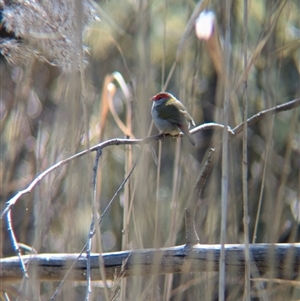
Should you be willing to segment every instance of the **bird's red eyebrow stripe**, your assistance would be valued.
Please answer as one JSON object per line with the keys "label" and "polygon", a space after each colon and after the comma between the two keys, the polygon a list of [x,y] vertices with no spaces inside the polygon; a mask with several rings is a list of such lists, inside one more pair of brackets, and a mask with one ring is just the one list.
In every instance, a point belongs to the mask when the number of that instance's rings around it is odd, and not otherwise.
{"label": "bird's red eyebrow stripe", "polygon": [[161,93],[158,95],[162,97],[161,98],[165,97],[169,97],[170,95],[167,93]]}
{"label": "bird's red eyebrow stripe", "polygon": [[167,98],[171,96],[167,93],[159,93],[155,95],[149,100],[153,100],[151,101],[164,98]]}

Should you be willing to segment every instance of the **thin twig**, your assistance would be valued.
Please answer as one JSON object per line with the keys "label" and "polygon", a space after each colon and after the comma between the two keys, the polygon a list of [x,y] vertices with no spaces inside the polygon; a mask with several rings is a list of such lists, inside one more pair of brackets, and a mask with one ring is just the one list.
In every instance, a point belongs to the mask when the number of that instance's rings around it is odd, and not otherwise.
{"label": "thin twig", "polygon": [[[275,114],[279,112],[290,110],[299,106],[300,106],[300,98],[298,98],[293,100],[274,107],[262,111],[247,119],[247,127],[249,127],[257,123],[268,116],[274,115]],[[244,127],[244,122],[233,128],[233,131],[236,135],[242,132]]]}
{"label": "thin twig", "polygon": [[[172,195],[170,207],[171,208],[170,217],[169,233],[168,235],[167,246],[170,245],[174,245],[176,240],[176,234],[178,233],[177,229],[178,230],[176,226],[178,225],[176,215],[177,215],[178,189],[179,161],[180,157],[181,145],[181,141],[177,139],[176,143],[175,152],[175,156],[173,164],[173,168],[172,191]],[[173,280],[173,274],[170,274],[165,277],[163,297],[163,300],[170,300],[172,286]]]}
{"label": "thin twig", "polygon": [[261,54],[262,49],[264,48],[267,42],[271,36],[278,23],[277,21],[281,14],[281,12],[286,5],[287,0],[279,0],[275,3],[274,4],[273,9],[266,22],[263,29],[262,29],[259,41],[258,41],[256,46],[253,48],[254,50],[251,54],[249,60],[247,68],[245,69],[243,74],[240,76],[240,80],[238,80],[233,89],[233,91],[234,91],[238,90],[242,83],[245,75],[244,73],[249,73],[253,65]]}
{"label": "thin twig", "polygon": [[251,288],[250,285],[250,263],[249,240],[249,227],[248,204],[248,155],[247,151],[248,143],[247,145],[248,137],[247,123],[248,109],[248,91],[247,87],[248,81],[248,74],[246,71],[248,63],[248,4],[248,0],[244,0],[243,6],[243,37],[244,35],[243,48],[244,74],[243,97],[243,118],[244,122],[243,139],[242,167],[243,199],[243,224],[244,232],[245,254],[245,272],[244,301],[250,301]]}
{"label": "thin twig", "polygon": [[[191,132],[189,133],[193,134],[203,130],[219,130],[224,129],[224,125],[216,123],[211,122],[209,123],[205,123],[195,127],[189,131]],[[228,126],[227,127],[229,134],[234,135],[237,133]]]}
{"label": "thin twig", "polygon": [[[106,207],[98,220],[98,225],[99,227],[105,215],[118,194],[123,188],[126,183],[132,174],[137,164],[138,160],[137,160],[133,166],[130,172],[121,184]],[[79,259],[82,255],[84,251],[87,247],[87,244],[85,244],[79,254],[71,265],[69,269],[67,271],[62,280],[59,284],[55,291],[50,300],[55,300],[56,297],[60,289],[67,278],[70,274],[72,270],[75,266]],[[94,229],[93,235],[94,235],[96,230]],[[98,269],[99,267],[99,262],[98,264]]]}
{"label": "thin twig", "polygon": [[10,210],[7,214],[7,225],[8,225],[7,229],[10,235],[9,236],[11,237],[12,243],[14,250],[18,257],[19,258],[22,271],[25,278],[25,279],[29,279],[26,267],[24,261],[22,260],[21,251],[18,244],[17,240],[15,236],[12,224],[11,212]]}
{"label": "thin twig", "polygon": [[[132,133],[132,109],[130,99],[130,94],[127,86],[124,79],[120,73],[115,72],[114,75],[115,78],[118,82],[122,90],[126,100],[126,124],[125,126],[120,119],[119,126],[123,124],[128,132],[127,137],[134,137]],[[127,221],[129,218],[128,213],[130,204],[131,190],[131,186],[129,180],[124,187],[123,217],[123,225],[122,246],[122,250],[127,250],[129,233]],[[132,146],[128,145],[125,152],[125,175],[129,173],[132,168],[132,159],[133,161]],[[121,286],[120,291],[121,299],[125,299],[126,295],[127,279],[121,277]],[[111,112],[113,108],[114,108],[112,98],[110,98],[109,101]]]}
{"label": "thin twig", "polygon": [[[282,166],[282,171],[281,169],[278,185],[278,189],[276,194],[274,212],[277,214],[283,210],[283,204],[282,200],[283,200],[286,194],[286,189],[289,185],[290,170],[292,170],[294,166],[290,166],[292,161],[291,157],[293,153],[293,141],[297,134],[297,126],[299,125],[298,120],[299,116],[297,110],[294,110],[290,120],[289,129],[286,136],[285,152],[284,156],[284,160]],[[281,225],[279,215],[274,220],[272,231],[273,238],[272,236],[271,241],[277,241],[277,238],[280,232]]]}
{"label": "thin twig", "polygon": [[[253,244],[256,243],[257,234],[258,224],[260,216],[262,204],[264,190],[265,186],[266,176],[267,165],[269,156],[269,151],[272,141],[272,133],[268,133],[268,137],[266,147],[264,159],[264,164],[262,177],[261,181],[259,197],[256,215],[255,218],[255,223],[253,232],[252,241]],[[272,120],[271,128],[273,129],[273,124],[274,120]]]}
{"label": "thin twig", "polygon": [[223,81],[224,85],[223,122],[224,126],[222,138],[222,168],[221,191],[221,231],[220,236],[221,250],[220,254],[219,277],[219,289],[218,291],[219,301],[224,301],[225,297],[225,251],[227,218],[228,196],[228,132],[226,128],[228,124],[229,106],[231,92],[231,88],[232,89],[229,76],[230,72],[230,60],[231,28],[231,20],[230,16],[231,10],[231,0],[227,0],[225,4],[225,12],[226,28],[225,35],[224,58],[224,76],[220,79]]}
{"label": "thin twig", "polygon": [[195,25],[195,22],[199,15],[208,5],[210,1],[211,0],[201,0],[203,1],[199,1],[195,7],[191,16],[186,26],[185,31],[183,34],[178,46],[176,56],[176,61],[174,62],[178,62],[180,60],[183,50],[184,46],[185,46],[189,36]]}
{"label": "thin twig", "polygon": [[158,223],[159,219],[158,218],[159,198],[160,180],[161,163],[162,147],[162,143],[163,142],[159,141],[158,148],[157,163],[156,182],[156,193],[155,212],[155,217],[154,236],[154,242],[155,246],[156,246],[158,239],[158,228],[159,230]]}
{"label": "thin twig", "polygon": [[172,194],[170,208],[171,208],[170,221],[170,231],[168,235],[168,238],[167,245],[174,245],[175,243],[177,231],[176,225],[178,225],[176,215],[178,206],[177,205],[178,201],[178,197],[179,187],[178,179],[180,172],[179,172],[181,147],[181,141],[177,139],[175,149],[175,157],[173,163],[173,168],[172,189]]}
{"label": "thin twig", "polygon": [[99,226],[104,216],[108,210],[114,200],[120,191],[121,190],[122,190],[124,186],[127,182],[132,174],[137,164],[138,160],[133,164],[132,168],[117,190],[112,198],[104,210],[100,217],[99,222],[98,220],[98,224]]}
{"label": "thin twig", "polygon": [[[86,275],[87,283],[86,296],[86,300],[88,300],[91,292],[91,282],[90,265],[91,267],[90,260],[90,256],[92,245],[92,237],[94,236],[95,230],[95,224],[97,221],[97,212],[96,203],[97,193],[96,189],[97,185],[97,174],[99,162],[100,158],[102,154],[102,149],[98,147],[97,151],[94,165],[93,170],[93,179],[92,181],[93,185],[92,190],[93,188],[92,213],[92,219],[88,236],[88,240],[86,244],[86,248],[87,268]],[[105,275],[103,267],[100,266],[101,275],[104,280],[105,280]],[[104,281],[105,287],[104,289],[105,291],[106,300],[108,300],[108,293],[106,285],[106,281]],[[100,243],[101,245],[101,241],[100,239]]]}
{"label": "thin twig", "polygon": [[92,290],[91,287],[91,265],[90,261],[91,261],[90,257],[92,244],[92,239],[94,231],[94,218],[92,218],[92,219],[88,235],[88,240],[86,244],[86,263],[87,261],[86,268],[86,280],[87,284],[86,293],[86,299],[87,301]]}
{"label": "thin twig", "polygon": [[186,43],[190,34],[194,27],[195,21],[201,12],[207,7],[210,0],[202,0],[196,5],[192,14],[186,26],[184,34],[183,34],[178,46],[176,54],[176,59],[173,64],[170,70],[167,78],[163,87],[162,91],[165,91],[168,85],[175,70],[177,63],[180,61],[183,50]]}

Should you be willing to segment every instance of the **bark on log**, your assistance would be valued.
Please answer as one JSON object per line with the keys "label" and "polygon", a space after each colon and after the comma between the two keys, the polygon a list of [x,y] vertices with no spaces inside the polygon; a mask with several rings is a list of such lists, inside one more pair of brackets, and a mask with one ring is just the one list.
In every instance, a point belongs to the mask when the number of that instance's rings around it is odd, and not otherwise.
{"label": "bark on log", "polygon": [[[168,248],[156,249],[134,250],[102,254],[103,258],[107,279],[113,279],[117,277],[127,277],[131,276],[176,273],[218,271],[219,267],[220,245],[201,245],[199,244],[192,247],[185,245]],[[250,246],[251,268],[251,273],[257,277],[268,272],[270,277],[275,278],[292,279],[298,275],[300,271],[300,244],[255,244]],[[58,281],[62,279],[71,265],[78,258],[79,254],[40,254],[36,255],[26,255],[22,256],[28,272],[29,277],[33,277],[41,281]],[[227,272],[236,275],[243,276],[245,263],[244,256],[244,245],[226,245],[226,266]],[[20,281],[23,277],[18,257],[0,259],[0,281]],[[82,281],[86,280],[86,255],[82,254],[79,258],[73,268],[67,280]],[[99,254],[91,254],[91,274],[92,280],[101,280],[99,265]]]}

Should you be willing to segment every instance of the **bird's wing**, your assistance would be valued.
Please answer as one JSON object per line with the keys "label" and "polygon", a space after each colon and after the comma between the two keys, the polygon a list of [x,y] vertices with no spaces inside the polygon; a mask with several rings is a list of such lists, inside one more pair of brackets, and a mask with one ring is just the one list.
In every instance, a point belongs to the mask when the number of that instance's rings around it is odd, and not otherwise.
{"label": "bird's wing", "polygon": [[171,104],[166,104],[167,108],[167,109],[162,112],[164,113],[159,113],[160,111],[159,109],[157,110],[159,118],[166,119],[170,122],[178,125],[185,124],[186,124],[187,120],[186,121],[185,113],[186,111],[184,106],[180,104],[176,106],[174,104],[170,103]]}
{"label": "bird's wing", "polygon": [[174,118],[174,121],[170,121],[177,124],[182,125],[190,124],[190,123],[194,126],[196,125],[193,119],[189,113],[187,111],[185,107],[181,102],[177,101],[176,103],[176,107],[173,103],[169,103],[167,104],[168,108],[168,114],[170,114],[172,116],[179,116],[176,118]]}
{"label": "bird's wing", "polygon": [[190,123],[194,126],[196,126],[196,123],[195,122],[191,116],[186,110],[185,113],[185,119],[186,119],[188,123]]}

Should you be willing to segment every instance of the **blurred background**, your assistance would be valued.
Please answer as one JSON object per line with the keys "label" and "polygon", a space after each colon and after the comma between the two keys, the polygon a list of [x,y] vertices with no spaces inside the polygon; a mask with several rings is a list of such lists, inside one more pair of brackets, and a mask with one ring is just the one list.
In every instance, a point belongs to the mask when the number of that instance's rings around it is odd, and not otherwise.
{"label": "blurred background", "polygon": [[[198,39],[191,17],[198,2],[173,0],[73,2],[58,0],[54,1],[38,1],[39,9],[32,4],[25,6],[22,1],[1,1],[0,112],[0,184],[0,204],[2,212],[8,200],[31,183],[35,177],[54,164],[102,141],[115,138],[142,138],[159,133],[151,124],[151,97],[162,89],[171,92],[184,103],[198,125],[208,122],[222,123],[224,91],[221,83],[224,79],[213,58],[215,52],[209,46],[208,39]],[[167,138],[160,142],[154,142],[147,146],[113,146],[103,149],[98,170],[96,208],[100,216],[136,161],[137,165],[129,180],[110,207],[101,224],[101,244],[104,252],[132,249],[167,247],[185,243],[184,213],[206,152],[220,140],[223,133],[213,130],[196,133],[197,148],[191,147],[186,139]],[[249,59],[247,94],[248,98],[248,117],[261,111],[300,97],[300,2],[296,0],[248,1],[248,28],[244,28],[243,1],[230,1],[230,71],[226,77],[231,87],[228,120],[232,128],[243,122],[243,61],[245,50]],[[265,119],[248,129],[248,175],[249,241],[257,243],[300,242],[300,116],[299,107]],[[95,153],[91,153],[57,169],[45,177],[30,193],[22,197],[12,209],[12,222],[18,242],[32,247],[39,253],[64,253],[79,252],[86,242],[92,217],[92,184]],[[126,281],[118,279],[112,284],[110,300],[217,300],[218,273],[198,273],[168,276],[133,278]],[[221,146],[216,149],[214,165],[199,202],[196,221],[201,244],[220,244],[221,196]],[[229,141],[229,180],[227,226],[227,243],[243,243],[242,154],[242,133]],[[299,285],[287,284],[264,283],[260,290],[253,284],[251,292],[252,300],[300,300]],[[223,49],[227,22],[226,1],[203,1],[199,11],[206,9],[215,13],[212,34],[217,36]],[[226,281],[226,300],[243,300],[243,281],[228,274]],[[84,285],[66,284],[55,300],[84,300]],[[7,230],[7,222],[2,219],[1,252],[2,257],[15,255]],[[36,300],[49,300],[57,284],[42,283]],[[105,300],[101,287],[95,288],[90,300]],[[93,252],[99,252],[99,241],[93,241]],[[246,31],[248,35],[247,49],[243,44]],[[86,48],[81,51],[81,38]],[[189,22],[193,25],[187,30]]]}

